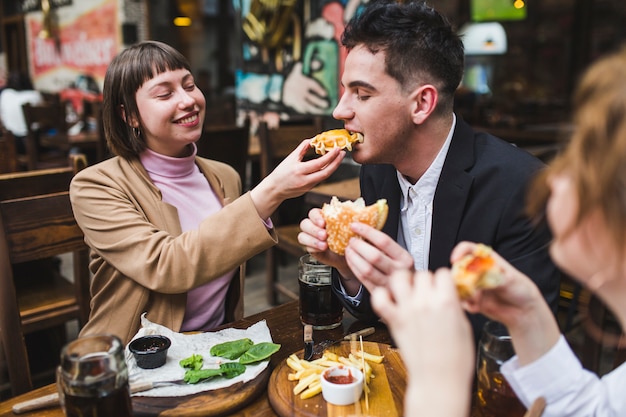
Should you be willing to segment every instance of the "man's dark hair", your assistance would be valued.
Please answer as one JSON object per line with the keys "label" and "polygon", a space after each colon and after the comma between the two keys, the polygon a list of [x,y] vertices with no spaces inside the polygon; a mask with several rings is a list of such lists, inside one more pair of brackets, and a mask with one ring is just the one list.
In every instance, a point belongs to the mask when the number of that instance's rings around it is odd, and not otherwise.
{"label": "man's dark hair", "polygon": [[361,13],[354,16],[346,27],[342,37],[342,44],[350,50],[359,45],[363,45],[372,53],[384,52],[386,57],[385,67],[388,74],[395,79],[406,89],[414,88],[419,83],[431,83],[438,89],[442,99],[451,106],[454,94],[462,79],[464,67],[464,50],[462,41],[445,17],[422,1],[399,2],[387,0],[374,0]]}

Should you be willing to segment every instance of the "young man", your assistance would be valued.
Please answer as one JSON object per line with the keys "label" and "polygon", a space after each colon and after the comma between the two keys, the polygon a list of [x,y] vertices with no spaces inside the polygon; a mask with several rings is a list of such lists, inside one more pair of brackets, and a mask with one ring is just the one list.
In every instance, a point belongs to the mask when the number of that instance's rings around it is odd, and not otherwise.
{"label": "young man", "polygon": [[[329,251],[326,239],[325,224],[319,209],[314,209],[301,224],[300,242],[321,261],[335,267],[334,287],[349,312],[362,319],[376,319],[369,302],[369,292],[379,286],[386,286],[392,272],[397,269],[433,270],[450,265],[450,254],[456,243],[465,240],[483,243],[492,247],[516,267],[535,280],[549,304],[556,309],[561,276],[548,255],[549,231],[545,228],[536,228],[524,214],[524,200],[529,181],[544,165],[530,154],[486,133],[475,132],[453,112],[454,94],[462,78],[464,65],[463,44],[446,19],[433,9],[421,2],[401,3],[380,1],[371,4],[347,24],[342,40],[348,51],[342,81],[345,91],[332,116],[344,121],[346,129],[364,134],[364,142],[357,145],[352,154],[355,161],[361,163],[361,192],[368,205],[383,197],[389,203],[389,214],[383,233],[362,224],[354,224],[352,229],[365,239],[352,239],[343,258]],[[476,341],[486,318],[474,314],[471,319]]]}

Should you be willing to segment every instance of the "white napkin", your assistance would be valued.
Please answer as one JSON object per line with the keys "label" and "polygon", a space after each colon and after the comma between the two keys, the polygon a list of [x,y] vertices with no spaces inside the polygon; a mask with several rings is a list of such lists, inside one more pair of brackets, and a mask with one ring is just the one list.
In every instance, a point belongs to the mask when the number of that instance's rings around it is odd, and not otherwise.
{"label": "white napkin", "polygon": [[[265,320],[260,321],[246,329],[238,329],[230,328],[215,332],[208,332],[193,334],[183,334],[175,332],[163,326],[150,322],[143,314],[141,318],[142,327],[132,339],[142,336],[157,334],[165,336],[171,339],[171,346],[168,351],[166,362],[163,366],[155,369],[143,369],[138,367],[132,354],[126,345],[125,353],[130,382],[148,381],[153,382],[181,380],[186,370],[180,366],[179,361],[188,357],[195,353],[203,356],[204,360],[203,369],[218,368],[220,363],[235,362],[230,360],[211,356],[209,352],[212,346],[224,342],[246,338],[251,339],[254,343],[267,342],[272,342],[271,334]],[[246,372],[232,379],[217,377],[205,382],[194,384],[172,385],[157,387],[150,390],[134,394],[138,396],[163,397],[185,396],[197,393],[226,387],[239,382],[247,382],[257,377],[269,365],[269,359],[256,364],[246,365]]]}

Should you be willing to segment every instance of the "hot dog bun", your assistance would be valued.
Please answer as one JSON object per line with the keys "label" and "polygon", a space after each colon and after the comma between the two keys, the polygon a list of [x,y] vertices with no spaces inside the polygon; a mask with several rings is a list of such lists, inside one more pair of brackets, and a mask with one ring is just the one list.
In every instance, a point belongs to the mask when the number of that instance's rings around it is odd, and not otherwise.
{"label": "hot dog bun", "polygon": [[479,289],[485,289],[494,288],[500,285],[503,280],[503,275],[502,271],[492,256],[492,250],[489,246],[482,244],[478,244],[472,254],[466,255],[457,261],[452,266],[452,275],[460,298],[464,299],[470,297]]}
{"label": "hot dog bun", "polygon": [[345,129],[335,129],[323,132],[315,136],[310,142],[310,146],[314,148],[316,153],[322,155],[333,148],[338,147],[351,151],[353,143],[363,143],[363,135],[360,133],[351,133]]}
{"label": "hot dog bun", "polygon": [[352,222],[360,222],[365,223],[380,230],[384,225],[387,219],[388,209],[387,200],[381,199],[372,205],[366,206],[364,201],[361,197],[354,201],[348,201],[340,202],[337,197],[332,197],[331,202],[323,205],[322,210],[322,214],[325,220],[328,236],[327,240],[330,250],[340,255],[345,254],[345,249],[351,237],[356,236],[349,227]]}

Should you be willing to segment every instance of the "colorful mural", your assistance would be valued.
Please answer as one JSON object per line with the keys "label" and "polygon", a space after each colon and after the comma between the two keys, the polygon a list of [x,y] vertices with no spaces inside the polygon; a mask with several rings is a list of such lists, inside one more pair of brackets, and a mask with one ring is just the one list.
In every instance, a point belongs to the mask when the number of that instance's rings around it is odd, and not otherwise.
{"label": "colorful mural", "polygon": [[265,119],[274,117],[282,119],[298,114],[311,115],[327,115],[331,114],[341,94],[340,79],[345,52],[340,45],[340,39],[345,23],[362,7],[362,0],[335,1],[311,0],[300,1],[292,0],[232,0],[241,19],[242,41],[242,63],[236,74],[236,97],[238,101],[238,108],[249,112],[262,114]]}

